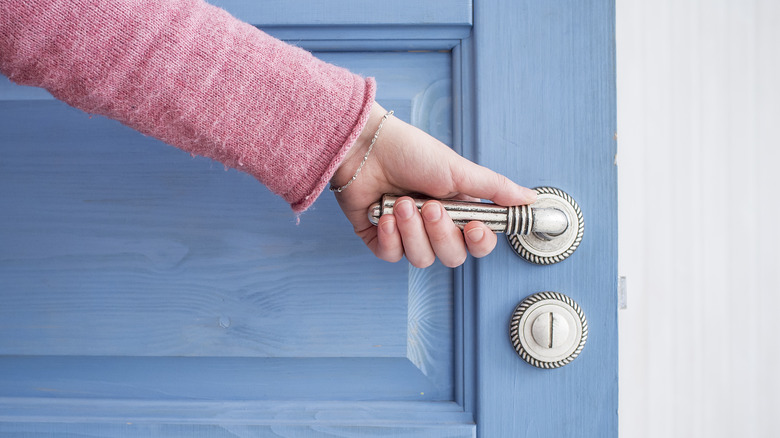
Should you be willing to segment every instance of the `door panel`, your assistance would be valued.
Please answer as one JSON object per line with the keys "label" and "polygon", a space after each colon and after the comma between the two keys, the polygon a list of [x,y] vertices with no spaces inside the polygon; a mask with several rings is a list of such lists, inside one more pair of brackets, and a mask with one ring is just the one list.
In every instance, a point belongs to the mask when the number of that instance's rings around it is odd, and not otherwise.
{"label": "door panel", "polygon": [[[16,290],[15,310],[4,309],[3,318],[8,339],[0,348],[2,354],[189,356],[312,357],[396,357],[406,355],[407,304],[418,292],[409,290],[408,269],[404,264],[389,265],[373,259],[351,232],[332,197],[325,196],[301,218],[305,226],[298,226],[287,205],[246,175],[232,170],[228,172],[209,160],[184,158],[183,153],[103,118],[91,118],[54,100],[28,100],[3,102],[4,155],[0,193],[5,214],[0,219],[3,228],[4,276],[9,290]],[[379,101],[394,107],[399,118],[423,120],[435,115],[443,126],[437,130],[443,141],[451,143],[449,55],[442,53],[354,55],[325,54],[324,58],[373,75],[391,85],[380,90]],[[415,288],[451,288],[450,276],[419,273]],[[371,65],[393,65],[375,73],[358,64]],[[24,269],[34,269],[35,275],[22,275]]]}
{"label": "door panel", "polygon": [[[24,99],[0,103],[0,130],[6,134],[0,183],[2,241],[0,273],[7,305],[0,308],[1,354],[14,357],[2,361],[11,395],[35,396],[34,386],[55,388],[59,396],[78,396],[86,385],[93,396],[111,397],[142,396],[210,397],[219,390],[233,398],[329,400],[453,400],[453,273],[440,265],[425,270],[377,261],[353,234],[332,196],[322,196],[298,226],[287,205],[248,176],[201,158],[195,159],[107,119],[88,116],[57,101]],[[449,53],[322,53],[320,57],[390,85],[379,90],[378,101],[395,109],[397,117],[422,125],[451,144],[451,58]],[[195,375],[220,384],[187,385]],[[116,382],[127,384],[130,394],[116,393]],[[235,376],[228,384],[217,378],[221,373]],[[55,383],[63,378],[74,385]]]}

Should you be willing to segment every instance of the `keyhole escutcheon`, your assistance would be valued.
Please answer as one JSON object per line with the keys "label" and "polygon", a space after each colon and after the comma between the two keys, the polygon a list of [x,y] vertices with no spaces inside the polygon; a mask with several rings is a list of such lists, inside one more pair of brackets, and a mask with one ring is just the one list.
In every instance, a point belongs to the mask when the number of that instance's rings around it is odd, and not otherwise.
{"label": "keyhole escutcheon", "polygon": [[584,313],[577,303],[567,296],[556,292],[541,292],[525,298],[516,308],[510,322],[510,338],[517,353],[530,364],[542,368],[556,368],[570,363],[581,352],[587,338],[587,323]]}

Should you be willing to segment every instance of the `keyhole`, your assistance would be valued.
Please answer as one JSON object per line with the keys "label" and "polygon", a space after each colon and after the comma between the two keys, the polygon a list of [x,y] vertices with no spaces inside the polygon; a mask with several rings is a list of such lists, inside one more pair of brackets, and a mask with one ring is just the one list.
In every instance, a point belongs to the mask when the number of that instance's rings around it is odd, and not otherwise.
{"label": "keyhole", "polygon": [[532,335],[534,340],[540,347],[550,349],[561,347],[566,341],[569,335],[570,328],[564,316],[553,311],[539,315],[533,323],[532,330]]}
{"label": "keyhole", "polygon": [[552,312],[550,312],[549,315],[549,341],[548,348],[552,348],[553,347],[554,331],[554,316]]}

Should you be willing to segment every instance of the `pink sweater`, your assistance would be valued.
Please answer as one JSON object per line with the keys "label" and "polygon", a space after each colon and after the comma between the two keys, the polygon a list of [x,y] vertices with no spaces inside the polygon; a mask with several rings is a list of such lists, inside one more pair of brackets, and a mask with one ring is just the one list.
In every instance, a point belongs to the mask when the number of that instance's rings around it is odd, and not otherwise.
{"label": "pink sweater", "polygon": [[13,0],[0,2],[0,71],[16,83],[44,87],[59,99],[86,112],[111,117],[139,131],[194,154],[204,155],[251,174],[287,201],[297,213],[304,210],[314,202],[365,125],[374,98],[375,82],[325,63],[305,51],[280,42],[257,29],[200,0]]}

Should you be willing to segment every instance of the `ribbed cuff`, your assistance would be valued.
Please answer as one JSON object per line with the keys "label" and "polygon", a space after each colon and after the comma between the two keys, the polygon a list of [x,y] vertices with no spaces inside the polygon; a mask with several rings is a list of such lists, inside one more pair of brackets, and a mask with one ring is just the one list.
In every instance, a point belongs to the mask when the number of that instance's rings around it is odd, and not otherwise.
{"label": "ribbed cuff", "polygon": [[366,78],[362,99],[362,107],[354,126],[352,130],[335,154],[314,186],[303,198],[296,202],[291,202],[291,207],[295,213],[301,213],[311,206],[329,183],[341,163],[349,150],[355,143],[362,132],[368,120],[375,97],[376,87],[376,81],[372,78]]}

